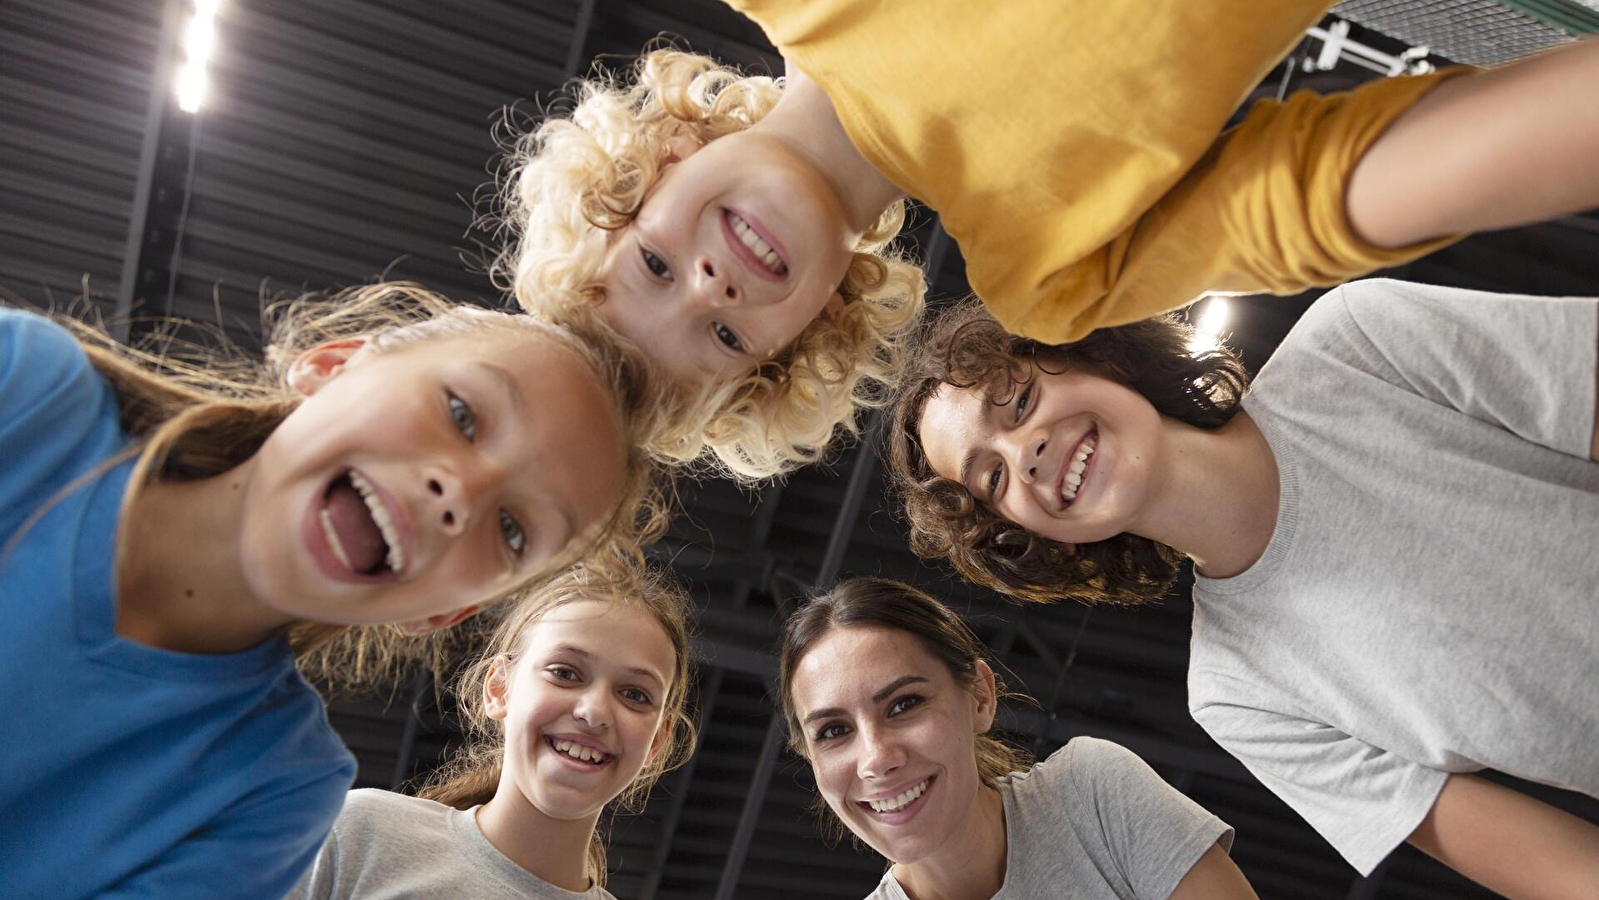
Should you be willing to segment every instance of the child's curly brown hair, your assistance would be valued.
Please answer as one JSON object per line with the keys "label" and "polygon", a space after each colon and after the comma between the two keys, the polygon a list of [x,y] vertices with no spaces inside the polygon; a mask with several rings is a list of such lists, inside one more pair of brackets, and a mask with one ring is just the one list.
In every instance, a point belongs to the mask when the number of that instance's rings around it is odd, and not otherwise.
{"label": "child's curly brown hair", "polygon": [[960,482],[936,475],[922,450],[919,428],[926,402],[941,385],[981,391],[1000,403],[1041,369],[1049,373],[1084,366],[1138,392],[1162,415],[1205,429],[1217,429],[1231,419],[1247,389],[1249,377],[1237,353],[1223,347],[1196,354],[1189,351],[1192,328],[1172,314],[1099,330],[1072,344],[1049,345],[1009,334],[978,301],[968,300],[950,309],[927,326],[911,352],[907,371],[891,404],[885,454],[890,483],[903,500],[913,553],[924,559],[946,558],[962,577],[1013,598],[1031,602],[1053,602],[1064,597],[1092,603],[1136,604],[1160,598],[1174,583],[1182,556],[1169,546],[1127,532],[1092,544],[1065,544],[1034,535],[979,502]]}

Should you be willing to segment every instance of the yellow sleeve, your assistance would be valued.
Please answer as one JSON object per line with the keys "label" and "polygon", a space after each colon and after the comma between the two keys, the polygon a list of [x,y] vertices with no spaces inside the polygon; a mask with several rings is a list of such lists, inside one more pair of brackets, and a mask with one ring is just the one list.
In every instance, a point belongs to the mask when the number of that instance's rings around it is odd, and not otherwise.
{"label": "yellow sleeve", "polygon": [[1383,79],[1338,95],[1295,94],[1285,102],[1262,101],[1149,210],[1128,229],[1091,254],[1026,285],[1004,276],[1004,267],[989,267],[1001,283],[984,285],[974,276],[972,287],[1009,331],[1051,344],[1077,340],[1097,328],[1131,322],[1186,305],[1207,292],[1294,294],[1313,286],[1333,284],[1419,257],[1457,239],[1446,238],[1391,251],[1371,246],[1354,233],[1345,215],[1344,196],[1353,168],[1388,125],[1441,80],[1473,70],[1461,68],[1429,75]]}

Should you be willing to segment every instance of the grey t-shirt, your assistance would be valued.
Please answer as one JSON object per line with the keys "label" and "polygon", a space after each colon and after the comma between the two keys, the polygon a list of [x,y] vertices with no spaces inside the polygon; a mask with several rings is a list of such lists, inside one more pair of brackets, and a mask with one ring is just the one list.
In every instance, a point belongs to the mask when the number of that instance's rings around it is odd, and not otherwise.
{"label": "grey t-shirt", "polygon": [[314,863],[289,896],[290,900],[456,900],[462,898],[485,900],[616,900],[598,885],[578,894],[553,886],[517,865],[494,848],[476,826],[475,809],[463,811],[435,802],[381,790],[361,789],[349,792],[342,811]]}
{"label": "grey t-shirt", "polygon": [[[997,785],[1003,799],[1007,848],[1005,879],[992,900],[1029,900],[1062,897],[1087,900],[1165,900],[1204,853],[1215,843],[1231,849],[1233,829],[1166,783],[1135,754],[1115,743],[1079,736],[1030,769],[1007,776]],[[909,900],[890,869],[867,900]]]}
{"label": "grey t-shirt", "polygon": [[1595,300],[1516,297],[1372,279],[1335,289],[1313,305],[1261,373],[1244,405],[1269,442],[1279,466],[1281,494],[1276,528],[1263,557],[1239,577],[1197,580],[1189,686],[1191,712],[1209,733],[1323,835],[1355,868],[1367,874],[1421,823],[1449,774],[1490,768],[1599,797],[1599,465],[1591,462],[1599,304]]}

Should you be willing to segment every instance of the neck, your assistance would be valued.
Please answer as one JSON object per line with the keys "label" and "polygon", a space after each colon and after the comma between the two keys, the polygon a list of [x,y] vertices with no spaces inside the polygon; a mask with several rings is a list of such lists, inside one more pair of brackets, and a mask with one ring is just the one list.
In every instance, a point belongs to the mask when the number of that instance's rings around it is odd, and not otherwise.
{"label": "neck", "polygon": [[912,900],[987,900],[999,892],[1005,881],[1007,856],[1007,841],[1003,799],[998,790],[988,786],[981,786],[974,799],[971,814],[965,817],[960,832],[929,856],[912,864],[895,864],[893,870],[896,880]]}
{"label": "neck", "polygon": [[120,524],[117,578],[117,633],[123,637],[147,645],[179,652],[209,654],[238,652],[258,644],[291,623],[291,619],[257,601],[245,581],[241,561],[242,500],[254,459],[221,474],[203,480],[183,482],[154,481],[139,489]]}
{"label": "neck", "polygon": [[1130,531],[1164,543],[1193,558],[1197,570],[1206,577],[1225,578],[1242,573],[1258,560],[1268,545],[1276,523],[1279,488],[1277,465],[1268,443],[1247,413],[1241,410],[1223,427],[1212,432],[1163,417],[1162,468],[1143,507],[1147,512]]}
{"label": "neck", "polygon": [[828,96],[819,85],[791,64],[787,69],[783,94],[768,115],[751,127],[786,143],[828,180],[844,206],[850,226],[858,233],[864,232],[890,204],[905,197],[904,192],[885,177],[858,151],[847,135]]}
{"label": "neck", "polygon": [[593,838],[600,811],[574,820],[560,820],[549,817],[528,801],[509,776],[503,770],[495,796],[478,809],[476,816],[479,829],[492,846],[518,866],[551,885],[573,892],[586,891],[591,885],[585,866],[589,844]]}

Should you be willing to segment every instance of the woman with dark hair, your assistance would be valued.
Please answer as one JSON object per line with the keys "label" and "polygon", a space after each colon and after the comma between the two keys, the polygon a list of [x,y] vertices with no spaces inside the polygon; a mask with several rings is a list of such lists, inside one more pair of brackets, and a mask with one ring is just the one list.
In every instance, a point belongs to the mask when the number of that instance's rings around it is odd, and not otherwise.
{"label": "woman with dark hair", "polygon": [[1599,302],[1525,298],[1372,279],[1334,289],[1307,312],[1248,391],[1240,362],[1228,351],[1189,352],[1187,327],[1169,317],[1101,331],[1080,342],[1051,347],[1011,336],[978,307],[958,308],[931,328],[892,411],[890,471],[905,498],[916,553],[949,559],[963,576],[1022,600],[1138,603],[1156,599],[1171,587],[1184,556],[1196,566],[1189,709],[1206,730],[1366,874],[1404,840],[1510,897],[1588,897],[1599,880],[1599,828],[1470,773],[1488,768],[1599,797],[1598,705],[1592,701],[1599,647],[1599,477],[1595,382]]}
{"label": "woman with dark hair", "polygon": [[1168,785],[1130,751],[1105,741],[1080,736],[1039,764],[988,734],[1006,689],[986,660],[983,644],[952,610],[916,588],[884,578],[847,579],[788,619],[780,657],[781,701],[793,748],[810,763],[826,811],[892,863],[871,900],[977,900],[1058,896],[1069,886],[1072,897],[1156,900],[1247,900],[1256,896],[1227,854],[1233,830]]}

